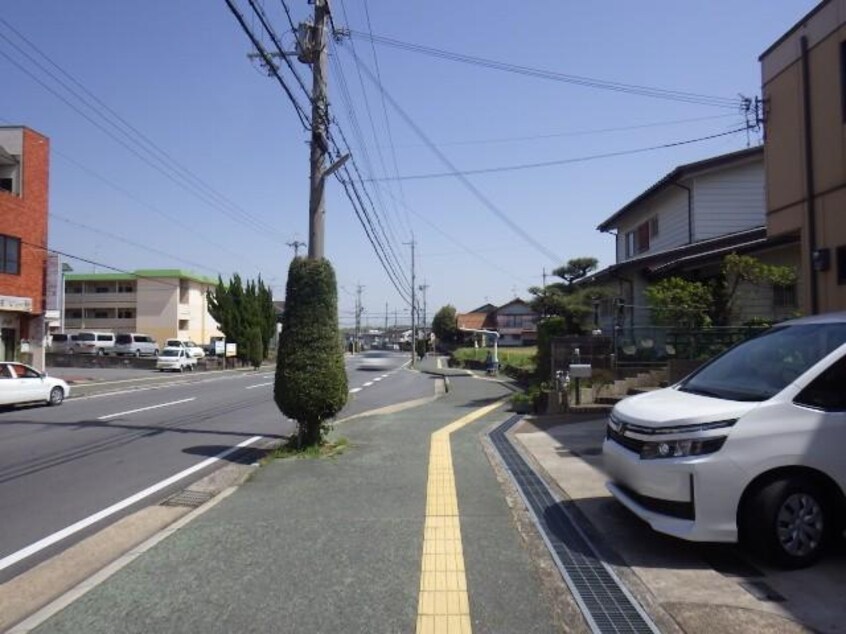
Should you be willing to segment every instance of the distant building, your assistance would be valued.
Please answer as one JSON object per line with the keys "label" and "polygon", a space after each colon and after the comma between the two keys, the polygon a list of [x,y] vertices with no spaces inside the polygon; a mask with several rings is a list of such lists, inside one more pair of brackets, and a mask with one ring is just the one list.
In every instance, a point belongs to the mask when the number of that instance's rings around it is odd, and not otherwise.
{"label": "distant building", "polygon": [[44,136],[24,126],[0,127],[0,360],[29,360],[39,369],[43,368],[45,331],[45,278],[47,267],[49,154],[49,140]]}
{"label": "distant building", "polygon": [[515,299],[499,307],[487,304],[467,313],[461,313],[456,315],[458,329],[496,331],[499,335],[498,346],[526,346],[535,345],[537,341],[537,326],[538,314],[533,311],[527,303],[519,298]]}
{"label": "distant building", "polygon": [[88,330],[101,330],[115,332],[137,332],[151,335],[160,342],[168,338],[189,339],[201,344],[208,343],[211,337],[223,335],[208,310],[207,292],[215,288],[218,281],[179,270],[154,269],[135,271],[131,273],[81,274],[73,273],[65,275],[65,300],[64,317],[65,329],[69,331]]}
{"label": "distant building", "polygon": [[846,136],[843,131],[846,120],[846,0],[823,1],[760,56],[765,110],[765,153],[767,205],[766,227],[769,236],[793,236],[799,240],[801,252],[800,304],[803,312],[813,313],[846,309]]}

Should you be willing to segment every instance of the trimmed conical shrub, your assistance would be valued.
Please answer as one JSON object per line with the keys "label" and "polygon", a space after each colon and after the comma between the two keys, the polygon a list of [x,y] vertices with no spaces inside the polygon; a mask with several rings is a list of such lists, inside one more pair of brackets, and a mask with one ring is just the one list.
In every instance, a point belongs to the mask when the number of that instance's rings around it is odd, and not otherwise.
{"label": "trimmed conical shrub", "polygon": [[320,444],[323,438],[323,424],[344,407],[348,394],[347,380],[338,324],[336,278],[331,264],[326,259],[316,260],[295,257],[289,268],[281,333],[279,339],[274,392],[274,399],[281,412],[298,423],[300,440],[306,445]]}

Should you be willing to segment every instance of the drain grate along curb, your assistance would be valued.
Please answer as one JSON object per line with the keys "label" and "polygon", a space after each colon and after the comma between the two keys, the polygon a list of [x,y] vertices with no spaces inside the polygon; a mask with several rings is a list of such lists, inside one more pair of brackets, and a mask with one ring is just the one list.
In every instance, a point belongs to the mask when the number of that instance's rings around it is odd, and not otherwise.
{"label": "drain grate along curb", "polygon": [[213,497],[212,493],[204,491],[198,491],[187,489],[176,493],[159,504],[163,506],[180,506],[192,508],[196,508],[208,501]]}
{"label": "drain grate along curb", "polygon": [[548,487],[512,445],[506,434],[523,416],[517,415],[508,419],[488,434],[490,439],[534,520],[567,585],[573,594],[591,630],[596,633],[659,633],[658,629],[639,604],[603,560]]}

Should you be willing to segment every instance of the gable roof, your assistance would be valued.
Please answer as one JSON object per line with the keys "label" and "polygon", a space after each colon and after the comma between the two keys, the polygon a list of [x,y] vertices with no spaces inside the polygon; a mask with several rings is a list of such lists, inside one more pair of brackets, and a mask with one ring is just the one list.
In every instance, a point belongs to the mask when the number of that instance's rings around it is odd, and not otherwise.
{"label": "gable roof", "polygon": [[691,176],[698,172],[728,165],[732,163],[744,162],[759,155],[763,158],[763,146],[758,146],[678,166],[596,227],[601,233],[614,228],[621,217],[642,202],[669,187],[678,181]]}
{"label": "gable roof", "polygon": [[470,313],[489,313],[496,310],[498,308],[491,303],[487,303],[482,306],[470,311]]}
{"label": "gable roof", "polygon": [[485,325],[490,313],[473,311],[475,312],[461,314],[457,314],[456,319],[458,328],[461,329],[463,328],[477,330],[484,329]]}

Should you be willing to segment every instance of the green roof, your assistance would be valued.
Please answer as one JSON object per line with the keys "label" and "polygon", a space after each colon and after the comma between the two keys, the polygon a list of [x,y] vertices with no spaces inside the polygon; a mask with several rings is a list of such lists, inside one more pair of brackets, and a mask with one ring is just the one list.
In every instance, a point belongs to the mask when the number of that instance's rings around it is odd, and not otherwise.
{"label": "green roof", "polygon": [[213,278],[202,276],[189,272],[178,269],[140,269],[132,272],[120,273],[69,273],[65,274],[65,280],[70,281],[129,281],[141,278],[154,279],[185,279],[206,284],[217,285],[217,280]]}

